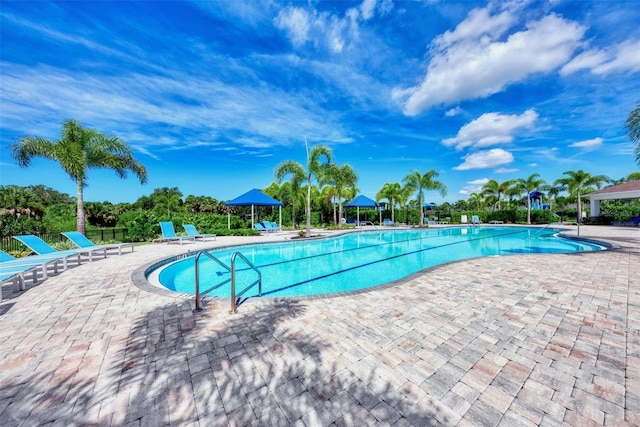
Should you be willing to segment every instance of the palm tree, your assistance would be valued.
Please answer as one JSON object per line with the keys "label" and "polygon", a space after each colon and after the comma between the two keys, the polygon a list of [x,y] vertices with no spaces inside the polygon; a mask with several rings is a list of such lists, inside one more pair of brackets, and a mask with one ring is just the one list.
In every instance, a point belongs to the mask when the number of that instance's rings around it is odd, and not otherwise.
{"label": "palm tree", "polygon": [[291,206],[291,211],[292,229],[297,229],[296,221],[297,207],[305,204],[305,196],[302,188],[296,177],[293,174],[290,181],[282,183],[280,189],[276,198],[285,204]]}
{"label": "palm tree", "polygon": [[626,176],[626,182],[632,182],[630,181],[640,180],[640,172],[633,172]]}
{"label": "palm tree", "polygon": [[307,183],[306,216],[306,236],[311,237],[311,193],[312,179],[321,175],[323,166],[320,162],[320,158],[324,155],[327,163],[330,163],[332,154],[329,148],[322,145],[312,147],[311,152],[307,151],[307,167],[306,171],[300,163],[290,160],[284,161],[277,166],[274,173],[277,180],[281,181],[286,175],[292,175],[292,188],[296,186],[299,188],[301,183],[306,179]]}
{"label": "palm tree", "polygon": [[335,200],[336,191],[335,187],[330,185],[325,185],[321,188],[320,195],[321,201],[321,205],[326,207],[330,213],[333,219],[333,223],[337,225],[337,221],[336,198]]}
{"label": "palm tree", "polygon": [[634,151],[635,157],[636,162],[640,165],[640,102],[638,102],[635,109],[631,111],[625,123],[627,130],[628,138],[637,145]]}
{"label": "palm tree", "polygon": [[603,175],[598,175],[594,176],[589,173],[582,170],[576,171],[565,171],[562,175],[567,175],[566,177],[557,179],[554,183],[554,185],[560,185],[562,189],[567,191],[572,196],[576,197],[577,201],[577,220],[580,224],[582,220],[582,206],[581,195],[594,191],[593,185],[600,189],[603,183],[612,181],[609,178]]}
{"label": "palm tree", "polygon": [[490,179],[482,188],[482,194],[485,196],[492,196],[496,198],[497,210],[501,210],[501,201],[502,195],[506,194],[510,187],[512,182],[508,180],[501,183],[494,179]]}
{"label": "palm tree", "polygon": [[441,182],[434,179],[440,175],[437,171],[432,169],[422,174],[419,171],[415,170],[409,173],[403,180],[406,183],[407,187],[418,193],[418,201],[420,209],[420,227],[422,227],[424,223],[424,214],[423,207],[424,201],[423,194],[425,190],[438,190],[443,197],[446,196],[446,186]]}
{"label": "palm tree", "polygon": [[551,203],[552,201],[555,202],[562,191],[563,191],[562,186],[554,185],[545,185],[540,188],[544,191],[546,191],[550,202],[550,208],[552,208]]}
{"label": "palm tree", "polygon": [[354,190],[356,186],[358,178],[357,174],[351,166],[347,164],[340,166],[334,163],[327,163],[323,169],[319,177],[319,184],[333,184],[335,191],[335,195],[338,201],[338,208],[339,228],[343,227],[342,220],[341,222],[342,216],[344,191],[350,189]]}
{"label": "palm tree", "polygon": [[515,183],[516,187],[519,188],[521,192],[525,192],[527,201],[527,223],[531,225],[531,199],[530,194],[543,186],[547,182],[543,179],[539,179],[540,175],[536,173],[529,176],[526,180],[522,178],[516,180]]}
{"label": "palm tree", "polygon": [[61,166],[77,184],[77,231],[85,234],[85,220],[83,194],[83,190],[87,185],[87,174],[89,169],[102,168],[113,169],[120,178],[126,178],[128,170],[133,172],[143,185],[147,179],[147,169],[135,159],[129,146],[119,138],[106,136],[95,130],[82,127],[77,120],[66,120],[63,125],[60,140],[53,141],[40,137],[26,136],[12,144],[12,156],[20,167],[28,167],[35,156],[57,161]]}
{"label": "palm tree", "polygon": [[480,210],[480,206],[483,201],[481,195],[477,193],[474,192],[470,194],[467,200],[469,207],[473,207],[475,204],[475,209],[476,211]]}
{"label": "palm tree", "polygon": [[[181,206],[182,202],[181,195],[174,193],[168,193],[164,194],[160,194],[156,196],[156,209],[160,212],[166,211],[168,219],[171,219],[171,212],[179,210]],[[162,213],[159,215],[163,215]]]}
{"label": "palm tree", "polygon": [[387,199],[391,207],[391,221],[395,224],[395,215],[394,217],[395,206],[402,198],[402,187],[400,183],[385,183],[376,195],[376,203],[383,199]]}

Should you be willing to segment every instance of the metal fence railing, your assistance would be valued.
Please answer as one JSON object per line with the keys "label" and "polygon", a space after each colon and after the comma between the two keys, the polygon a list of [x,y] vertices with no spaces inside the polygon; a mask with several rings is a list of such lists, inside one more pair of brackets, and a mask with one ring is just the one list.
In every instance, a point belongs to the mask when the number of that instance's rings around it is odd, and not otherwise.
{"label": "metal fence railing", "polygon": [[[103,241],[124,241],[128,231],[126,228],[110,228],[106,229],[98,229],[86,230],[85,234],[88,239],[97,243]],[[19,251],[25,249],[23,245],[18,240],[14,239],[10,236],[4,236],[0,241],[0,249],[6,252],[15,251]],[[33,233],[49,244],[54,244],[60,242],[69,242],[60,232],[46,232],[44,233]]]}

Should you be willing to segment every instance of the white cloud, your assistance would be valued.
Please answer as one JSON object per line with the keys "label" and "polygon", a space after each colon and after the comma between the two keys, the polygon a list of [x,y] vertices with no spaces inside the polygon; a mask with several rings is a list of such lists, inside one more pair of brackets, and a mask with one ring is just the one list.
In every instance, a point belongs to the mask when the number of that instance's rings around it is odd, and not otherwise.
{"label": "white cloud", "polygon": [[360,8],[360,13],[363,19],[367,20],[371,19],[374,15],[374,11],[376,6],[376,0],[365,0],[361,3]]}
{"label": "white cloud", "polygon": [[295,7],[289,7],[282,9],[274,21],[276,27],[284,30],[294,46],[299,47],[303,45],[308,40],[310,27],[310,17],[307,11],[301,8]]}
{"label": "white cloud", "polygon": [[[32,68],[0,62],[3,72],[3,83],[0,87],[1,106],[0,117],[4,130],[21,134],[58,138],[62,121],[70,116],[76,118],[85,126],[98,129],[107,134],[120,136],[141,152],[154,156],[153,150],[170,150],[188,148],[195,144],[207,144],[212,151],[220,149],[220,143],[231,146],[269,149],[274,146],[288,146],[299,142],[302,134],[310,140],[331,143],[351,142],[350,136],[345,134],[338,118],[315,104],[311,98],[289,93],[267,85],[227,85],[211,75],[167,70],[164,76],[143,75],[134,73],[96,78],[90,74],[41,66]],[[154,129],[161,128],[162,139],[155,136],[153,131],[142,133],[139,129]],[[264,108],[264,99],[269,99],[269,108]]]}
{"label": "white cloud", "polygon": [[496,38],[500,36],[513,25],[515,18],[511,13],[505,11],[492,17],[488,8],[483,9],[474,9],[470,11],[466,19],[459,24],[454,31],[447,31],[443,34],[434,40],[434,45],[441,49],[445,49],[457,43],[464,42],[473,39],[478,39],[485,36]]}
{"label": "white cloud", "polygon": [[309,41],[317,46],[324,46],[334,53],[341,53],[352,42],[359,38],[360,24],[374,18],[377,9],[382,16],[393,8],[393,3],[389,0],[385,0],[379,3],[375,0],[365,0],[358,6],[347,9],[343,17],[327,12],[320,12],[316,9],[306,9],[302,7],[287,6],[280,11],[274,21],[274,25],[285,32],[295,47],[300,47]]}
{"label": "white cloud", "polygon": [[515,168],[502,168],[502,167],[494,170],[494,172],[498,174],[509,173],[514,173],[519,171],[519,169]]}
{"label": "white cloud", "polygon": [[477,185],[482,186],[486,184],[489,180],[489,179],[485,177],[483,178],[478,179],[470,181],[469,181],[466,183],[473,185]]}
{"label": "white cloud", "polygon": [[445,116],[447,117],[451,117],[455,116],[459,114],[463,111],[458,105],[457,107],[450,109],[445,112]]}
{"label": "white cloud", "polygon": [[592,150],[597,148],[602,145],[603,141],[603,139],[599,137],[593,139],[581,141],[570,144],[570,147],[581,148],[579,149],[588,150]]}
{"label": "white cloud", "polygon": [[395,88],[392,95],[396,101],[402,103],[405,115],[414,116],[435,105],[456,103],[462,100],[486,97],[504,90],[507,85],[523,80],[535,73],[547,73],[566,63],[579,45],[585,31],[583,26],[555,15],[549,15],[527,25],[527,29],[510,34],[505,41],[499,39],[516,21],[515,15],[505,11],[497,15],[490,15],[487,9],[475,9],[451,32],[447,32],[435,39],[430,47],[431,57],[426,74],[420,84],[406,89]]}
{"label": "white cloud", "polygon": [[463,157],[464,161],[463,163],[453,168],[455,170],[465,170],[490,168],[509,163],[513,161],[513,155],[507,151],[499,148],[485,151],[476,152]]}
{"label": "white cloud", "polygon": [[459,194],[464,195],[468,195],[472,193],[479,193],[484,185],[490,180],[486,178],[475,179],[477,180],[468,181],[464,187],[460,189]]}
{"label": "white cloud", "polygon": [[484,148],[494,145],[508,143],[512,142],[517,131],[532,127],[539,116],[534,110],[530,109],[519,115],[505,115],[493,112],[484,114],[461,128],[455,138],[448,138],[442,141],[445,146],[455,146],[456,150],[460,150],[467,147]]}
{"label": "white cloud", "polygon": [[566,76],[583,69],[587,69],[597,75],[610,74],[608,73],[630,71],[635,72],[640,71],[640,40],[628,40],[613,46],[606,50],[596,49],[587,50],[581,53],[574,58],[561,69],[561,75]]}

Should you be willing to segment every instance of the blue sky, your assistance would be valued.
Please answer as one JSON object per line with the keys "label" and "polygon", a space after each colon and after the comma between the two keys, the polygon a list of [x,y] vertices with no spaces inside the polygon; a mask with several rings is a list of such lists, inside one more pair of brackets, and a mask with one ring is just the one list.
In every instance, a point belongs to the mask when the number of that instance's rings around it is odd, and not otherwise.
{"label": "blue sky", "polygon": [[42,136],[57,141],[65,118],[126,140],[149,172],[148,184],[141,185],[133,175],[122,181],[111,171],[90,171],[85,201],[132,202],[160,187],[177,187],[186,195],[206,195],[227,201],[253,188],[264,188],[274,181],[273,169],[283,160],[305,161],[305,137],[310,145],[325,144],[332,148],[337,164],[349,163],[359,174],[359,191],[372,198],[385,182],[400,182],[412,170],[438,170],[449,195],[427,194],[427,199],[437,203],[465,199],[489,179],[501,181],[537,174],[551,183],[567,170],[582,170],[619,179],[636,170],[632,145],[624,134],[624,120],[640,99],[640,9],[636,1],[378,1],[347,2],[256,0],[252,1],[136,2],[2,2],[0,29],[0,185],[45,185],[74,196],[76,186],[54,161],[36,160],[25,170],[14,165],[7,146],[22,136]]}

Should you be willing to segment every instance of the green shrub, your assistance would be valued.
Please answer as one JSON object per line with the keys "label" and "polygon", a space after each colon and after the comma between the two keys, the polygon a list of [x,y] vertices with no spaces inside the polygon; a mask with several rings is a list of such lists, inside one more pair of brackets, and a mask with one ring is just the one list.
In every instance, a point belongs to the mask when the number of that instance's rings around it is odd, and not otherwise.
{"label": "green shrub", "polygon": [[559,220],[559,217],[549,210],[531,210],[531,224],[548,224],[560,221]]}
{"label": "green shrub", "polygon": [[133,242],[146,241],[157,237],[160,233],[159,221],[153,212],[138,210],[136,211],[128,211],[119,216],[118,222],[118,226],[121,227],[127,228],[128,232],[125,241]]}

